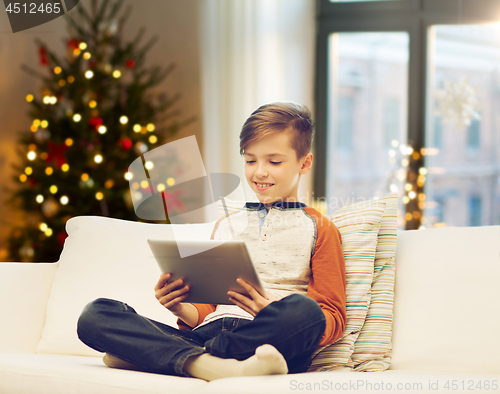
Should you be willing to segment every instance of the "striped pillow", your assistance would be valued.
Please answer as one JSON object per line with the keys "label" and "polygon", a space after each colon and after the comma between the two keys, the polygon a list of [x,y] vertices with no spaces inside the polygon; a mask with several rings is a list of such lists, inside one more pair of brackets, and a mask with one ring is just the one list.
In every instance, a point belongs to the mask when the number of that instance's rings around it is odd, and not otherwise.
{"label": "striped pillow", "polygon": [[375,257],[373,279],[370,304],[365,322],[355,343],[351,360],[347,365],[356,371],[367,372],[383,371],[389,368],[391,362],[392,346],[392,330],[395,270],[395,259],[397,235],[397,213],[398,199],[397,194],[393,193],[385,197],[386,204],[380,227]]}
{"label": "striped pillow", "polygon": [[344,369],[347,363],[351,361],[350,357],[354,350],[354,346],[364,324],[370,302],[375,256],[377,245],[377,237],[386,204],[386,199],[366,201],[339,208],[330,218],[339,230],[342,238],[342,248],[345,260],[346,274],[346,312],[347,316],[346,325],[343,335],[333,344],[318,349],[313,356],[312,364],[308,371],[328,371],[340,369]]}

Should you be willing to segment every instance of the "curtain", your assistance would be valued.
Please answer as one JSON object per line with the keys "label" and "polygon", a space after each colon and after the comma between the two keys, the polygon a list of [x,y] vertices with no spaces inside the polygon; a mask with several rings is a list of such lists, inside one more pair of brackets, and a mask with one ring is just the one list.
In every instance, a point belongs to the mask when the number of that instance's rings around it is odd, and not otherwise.
{"label": "curtain", "polygon": [[[203,151],[204,161],[208,172],[223,172],[232,173],[239,176],[243,185],[247,201],[255,201],[254,196],[244,177],[244,161],[239,152],[239,133],[246,118],[261,105],[278,101],[290,101],[307,105],[313,112],[315,37],[315,0],[203,0],[200,16],[203,124]],[[311,194],[312,171],[302,178],[298,197],[307,204]]]}

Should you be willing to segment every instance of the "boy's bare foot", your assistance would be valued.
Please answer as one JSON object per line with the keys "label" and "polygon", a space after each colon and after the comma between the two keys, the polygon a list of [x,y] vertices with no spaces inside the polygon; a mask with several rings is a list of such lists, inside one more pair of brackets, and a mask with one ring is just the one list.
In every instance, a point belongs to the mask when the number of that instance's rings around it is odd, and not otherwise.
{"label": "boy's bare foot", "polygon": [[106,353],[103,358],[103,361],[105,365],[111,368],[124,369],[140,371],[145,371],[145,369],[141,367],[123,360],[110,354]]}

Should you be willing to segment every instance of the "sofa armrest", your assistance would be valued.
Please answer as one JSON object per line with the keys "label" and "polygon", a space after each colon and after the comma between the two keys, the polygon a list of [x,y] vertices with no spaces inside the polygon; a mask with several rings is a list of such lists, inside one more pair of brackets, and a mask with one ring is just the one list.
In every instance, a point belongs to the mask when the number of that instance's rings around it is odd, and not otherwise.
{"label": "sofa armrest", "polygon": [[52,282],[58,263],[0,263],[0,315],[2,319],[0,326],[0,352],[21,353],[34,353],[40,339],[45,320],[46,307],[51,288]]}

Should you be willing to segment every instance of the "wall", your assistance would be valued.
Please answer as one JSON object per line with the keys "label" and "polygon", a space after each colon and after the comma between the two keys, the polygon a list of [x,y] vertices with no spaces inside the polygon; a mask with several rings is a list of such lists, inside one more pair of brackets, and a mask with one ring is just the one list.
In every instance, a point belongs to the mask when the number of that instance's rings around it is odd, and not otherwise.
{"label": "wall", "polygon": [[[198,20],[201,0],[122,0],[134,6],[133,12],[126,26],[125,38],[132,38],[142,25],[146,28],[145,40],[154,35],[158,35],[159,39],[148,55],[148,63],[152,65],[166,65],[172,62],[177,63],[177,69],[161,85],[158,89],[172,94],[181,93],[182,99],[176,106],[186,118],[196,116],[198,120],[183,129],[173,139],[195,135],[203,152],[201,108],[200,65]],[[10,180],[15,174],[10,166],[17,161],[16,142],[18,132],[32,125],[27,113],[29,107],[25,100],[26,94],[36,92],[40,85],[39,81],[20,69],[20,65],[24,63],[43,73],[44,69],[39,63],[39,58],[34,40],[38,37],[52,49],[61,53],[65,52],[66,23],[63,17],[46,24],[15,34],[11,32],[6,13],[1,10],[0,15],[0,251],[11,226],[22,222],[24,218],[20,212],[14,212],[3,202],[8,195],[3,190],[3,186],[12,187],[14,183]],[[70,14],[76,14],[74,9]],[[90,1],[82,0],[85,4]]]}

